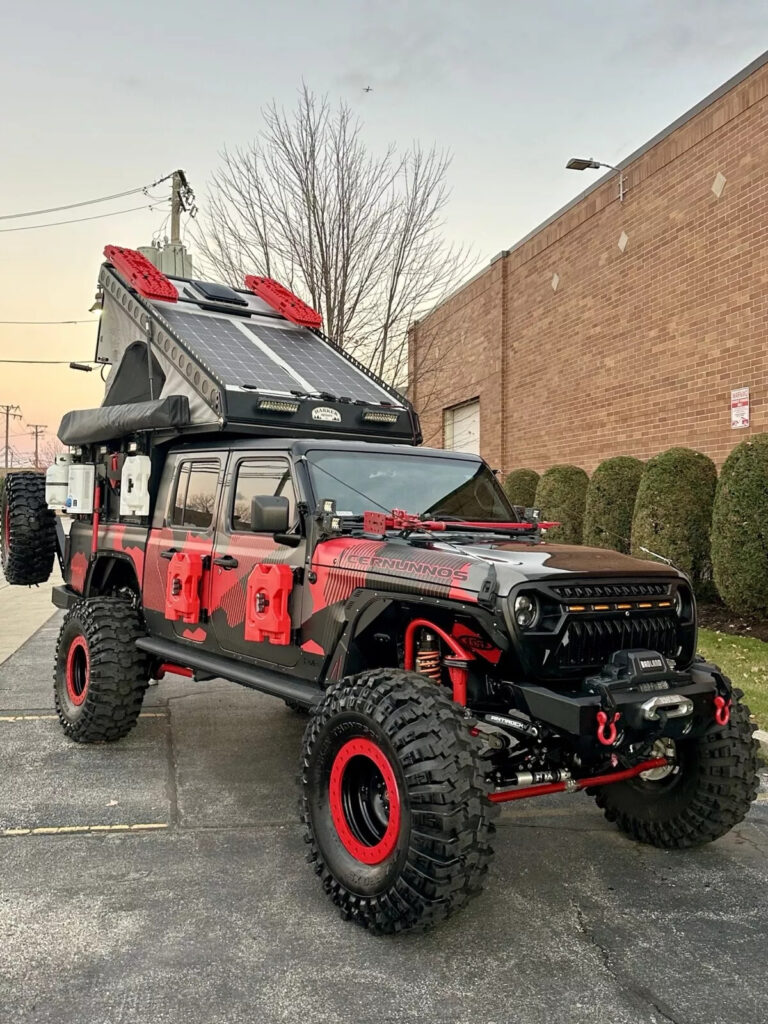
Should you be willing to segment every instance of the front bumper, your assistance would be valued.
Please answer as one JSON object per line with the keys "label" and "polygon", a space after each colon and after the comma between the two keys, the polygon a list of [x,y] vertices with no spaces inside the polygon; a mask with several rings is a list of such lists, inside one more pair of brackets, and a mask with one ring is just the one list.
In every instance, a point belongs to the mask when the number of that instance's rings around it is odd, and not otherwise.
{"label": "front bumper", "polygon": [[[717,721],[718,699],[724,701],[730,698],[730,684],[715,665],[696,660],[686,672],[675,671],[667,660],[656,652],[644,651],[619,652],[600,674],[585,679],[579,693],[566,692],[531,683],[513,684],[516,694],[531,717],[573,737],[595,739],[603,746],[618,746],[654,735],[663,735],[675,738],[699,735]],[[642,662],[652,663],[653,670],[637,669]]]}

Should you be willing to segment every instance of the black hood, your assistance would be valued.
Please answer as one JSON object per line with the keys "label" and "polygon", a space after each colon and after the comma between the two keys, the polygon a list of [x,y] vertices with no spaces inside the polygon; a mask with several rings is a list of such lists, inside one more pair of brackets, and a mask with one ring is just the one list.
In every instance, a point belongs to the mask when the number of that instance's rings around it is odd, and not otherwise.
{"label": "black hood", "polygon": [[522,541],[495,541],[491,543],[478,543],[473,540],[467,543],[455,542],[450,544],[437,542],[434,546],[435,550],[451,551],[477,562],[494,564],[502,595],[523,581],[563,578],[570,576],[604,578],[616,577],[649,578],[680,578],[683,574],[674,568],[658,561],[635,558],[607,549],[548,543],[534,543]]}

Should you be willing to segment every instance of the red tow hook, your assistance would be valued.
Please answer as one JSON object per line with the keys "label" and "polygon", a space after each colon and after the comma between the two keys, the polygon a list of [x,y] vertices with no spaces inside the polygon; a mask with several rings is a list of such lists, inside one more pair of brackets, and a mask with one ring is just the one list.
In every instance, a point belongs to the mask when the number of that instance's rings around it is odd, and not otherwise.
{"label": "red tow hook", "polygon": [[717,724],[721,726],[728,725],[730,718],[732,701],[719,695],[714,698],[715,712],[714,717]]}
{"label": "red tow hook", "polygon": [[618,734],[617,723],[620,717],[620,712],[617,711],[609,723],[608,716],[603,710],[597,712],[597,720],[598,724],[597,731],[597,737],[599,742],[605,746],[610,746],[614,744]]}

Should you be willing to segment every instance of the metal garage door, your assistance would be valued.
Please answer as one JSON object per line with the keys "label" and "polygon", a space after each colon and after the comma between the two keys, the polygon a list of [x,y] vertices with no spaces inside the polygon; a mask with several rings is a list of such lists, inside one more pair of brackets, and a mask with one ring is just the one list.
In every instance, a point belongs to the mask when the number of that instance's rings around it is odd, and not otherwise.
{"label": "metal garage door", "polygon": [[480,454],[480,419],[479,400],[474,400],[456,407],[444,410],[444,427],[445,449]]}

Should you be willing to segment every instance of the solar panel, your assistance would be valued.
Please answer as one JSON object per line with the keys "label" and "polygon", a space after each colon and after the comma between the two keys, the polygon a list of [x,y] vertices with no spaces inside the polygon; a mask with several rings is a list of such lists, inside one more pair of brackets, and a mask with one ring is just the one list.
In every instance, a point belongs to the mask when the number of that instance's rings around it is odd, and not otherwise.
{"label": "solar panel", "polygon": [[374,402],[393,401],[392,396],[349,363],[340,353],[308,331],[273,327],[247,322],[244,327],[255,334],[267,347],[292,367],[313,388],[321,392],[328,392],[338,397],[346,397]]}
{"label": "solar panel", "polygon": [[273,360],[243,333],[236,324],[226,318],[182,312],[164,307],[161,314],[182,340],[188,342],[192,351],[226,385],[251,385],[261,390],[287,392],[301,387],[296,378],[286,369]]}
{"label": "solar panel", "polygon": [[234,322],[227,318],[183,311],[165,306],[161,314],[191,349],[225,385],[249,385],[265,391],[311,390],[371,402],[392,401],[392,396],[348,362],[341,354],[309,331],[243,322]]}

